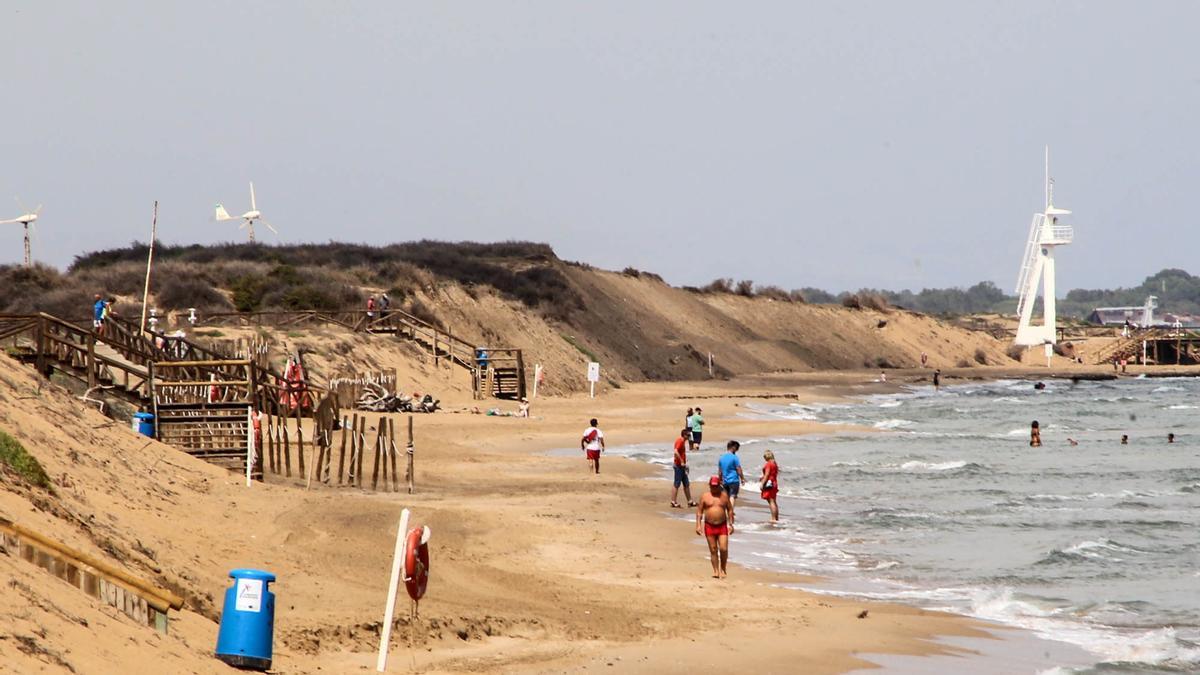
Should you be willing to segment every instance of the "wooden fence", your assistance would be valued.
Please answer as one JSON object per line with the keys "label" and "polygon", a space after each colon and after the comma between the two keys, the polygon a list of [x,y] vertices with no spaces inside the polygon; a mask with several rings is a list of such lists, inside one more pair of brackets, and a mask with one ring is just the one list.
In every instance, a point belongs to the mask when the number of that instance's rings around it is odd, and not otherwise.
{"label": "wooden fence", "polygon": [[322,404],[314,416],[312,424],[306,428],[303,417],[282,415],[265,415],[262,427],[264,435],[262,442],[266,453],[266,470],[275,475],[303,477],[309,487],[314,482],[330,486],[334,485],[395,492],[400,491],[402,478],[399,472],[404,471],[403,482],[412,493],[414,482],[412,463],[412,417],[408,417],[408,440],[403,461],[396,439],[395,418],[379,414],[373,426],[369,424],[368,414],[358,413],[337,418],[337,408]]}

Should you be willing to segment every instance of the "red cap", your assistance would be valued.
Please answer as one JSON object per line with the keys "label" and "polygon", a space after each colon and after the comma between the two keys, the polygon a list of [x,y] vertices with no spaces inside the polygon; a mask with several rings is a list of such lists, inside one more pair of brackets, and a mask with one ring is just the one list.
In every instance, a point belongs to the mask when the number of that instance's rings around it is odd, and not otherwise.
{"label": "red cap", "polygon": [[710,477],[709,484],[711,486],[717,486],[721,485],[721,480],[719,476],[713,475],[715,476]]}

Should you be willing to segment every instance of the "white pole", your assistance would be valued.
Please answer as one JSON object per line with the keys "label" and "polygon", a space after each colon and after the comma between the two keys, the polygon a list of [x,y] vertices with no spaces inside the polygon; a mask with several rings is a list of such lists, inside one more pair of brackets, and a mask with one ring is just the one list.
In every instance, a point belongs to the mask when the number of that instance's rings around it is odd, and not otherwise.
{"label": "white pole", "polygon": [[708,373],[710,377],[713,377],[713,356],[711,352],[708,355]]}
{"label": "white pole", "polygon": [[146,318],[149,288],[151,277],[151,270],[154,248],[154,244],[156,237],[157,211],[158,203],[156,199],[153,206],[152,231],[149,246],[146,276],[145,281],[142,308],[139,330],[144,332],[146,327]]}
{"label": "white pole", "polygon": [[536,399],[538,390],[538,384],[541,374],[542,368],[541,364],[535,364],[534,379],[532,394],[532,398]]}
{"label": "white pole", "polygon": [[594,399],[595,395],[595,382],[591,380],[590,385],[590,397]]}
{"label": "white pole", "polygon": [[248,407],[248,418],[246,470],[245,476],[246,480],[246,486],[250,487],[252,483],[252,468],[255,456],[254,412],[253,404]]}
{"label": "white pole", "polygon": [[399,523],[389,586],[389,592],[387,600],[377,663],[377,671],[383,673],[386,669],[389,643],[402,564],[405,558],[406,538],[410,513],[408,509],[403,509]]}

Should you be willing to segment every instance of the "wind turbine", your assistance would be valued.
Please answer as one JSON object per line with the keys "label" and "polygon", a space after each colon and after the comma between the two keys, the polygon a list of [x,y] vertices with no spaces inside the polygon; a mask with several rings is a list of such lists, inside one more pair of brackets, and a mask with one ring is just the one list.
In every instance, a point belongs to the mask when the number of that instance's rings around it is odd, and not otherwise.
{"label": "wind turbine", "polygon": [[16,199],[19,208],[25,213],[16,218],[0,221],[0,224],[4,224],[21,223],[24,228],[24,263],[27,267],[32,265],[31,252],[30,225],[38,219],[42,206],[40,203],[34,210],[30,211],[22,204],[19,198]]}
{"label": "wind turbine", "polygon": [[254,222],[259,221],[272,232],[278,235],[278,231],[268,222],[263,218],[261,213],[257,208],[254,187],[252,182],[250,182],[250,199],[251,205],[250,210],[237,217],[231,216],[220,203],[216,204],[215,211],[215,219],[218,221],[227,221],[240,218],[244,221],[238,229],[247,228],[250,243],[255,243]]}
{"label": "wind turbine", "polygon": [[[1019,295],[1018,312],[1020,319],[1014,343],[1022,346],[1045,345],[1048,358],[1057,339],[1056,322],[1055,272],[1054,247],[1073,243],[1073,226],[1059,223],[1059,216],[1071,214],[1070,210],[1055,207],[1053,203],[1053,182],[1049,170],[1049,150],[1047,146],[1045,153],[1045,211],[1034,214],[1016,289]],[[1042,325],[1031,325],[1033,308],[1038,292],[1039,280],[1042,284],[1043,314]]]}

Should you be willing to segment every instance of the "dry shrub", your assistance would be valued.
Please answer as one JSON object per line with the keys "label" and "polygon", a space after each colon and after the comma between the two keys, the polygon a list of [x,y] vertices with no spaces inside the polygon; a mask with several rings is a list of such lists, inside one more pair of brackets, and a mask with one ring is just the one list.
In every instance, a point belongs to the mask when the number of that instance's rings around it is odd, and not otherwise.
{"label": "dry shrub", "polygon": [[987,365],[988,363],[986,351],[981,348],[977,348],[974,353],[974,358],[975,362],[981,365]]}
{"label": "dry shrub", "polygon": [[226,311],[230,308],[230,304],[223,295],[216,290],[210,282],[194,277],[173,276],[163,281],[155,295],[156,302],[161,308],[169,310],[184,310],[190,308],[194,308],[212,311]]}
{"label": "dry shrub", "polygon": [[961,368],[968,368],[973,367],[972,362],[965,358],[960,358],[956,363],[956,367]]}
{"label": "dry shrub", "polygon": [[714,294],[730,294],[734,292],[734,281],[730,278],[717,278],[708,284],[700,288],[700,292]]}
{"label": "dry shrub", "polygon": [[758,287],[755,291],[755,296],[763,297],[778,301],[787,302],[793,302],[793,297],[789,292],[777,286],[771,285]]}
{"label": "dry shrub", "polygon": [[744,297],[754,297],[754,284],[752,280],[742,280],[737,282],[734,291],[736,294]]}
{"label": "dry shrub", "polygon": [[1022,356],[1026,349],[1020,345],[1012,344],[1007,347],[1005,352],[1008,357],[1018,362],[1022,360]]}

